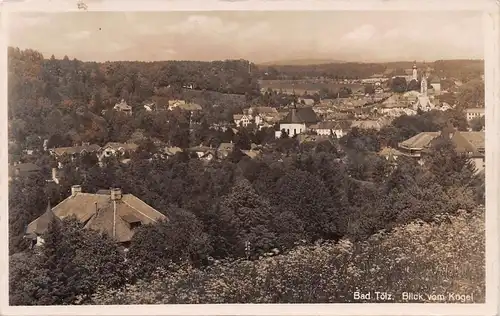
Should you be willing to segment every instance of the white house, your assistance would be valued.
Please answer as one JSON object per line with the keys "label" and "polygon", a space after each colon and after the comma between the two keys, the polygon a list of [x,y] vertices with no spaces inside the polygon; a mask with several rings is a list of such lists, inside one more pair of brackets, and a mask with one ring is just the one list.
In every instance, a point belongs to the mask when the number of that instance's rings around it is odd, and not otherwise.
{"label": "white house", "polygon": [[113,156],[122,156],[128,153],[130,153],[136,151],[138,147],[138,145],[131,143],[124,143],[110,142],[101,148],[99,158],[100,162],[103,158],[105,158]]}
{"label": "white house", "polygon": [[275,131],[275,137],[280,138],[283,130],[290,137],[301,134],[307,131],[308,127],[319,122],[316,114],[311,107],[303,108],[298,108],[294,106],[284,119],[280,123],[279,131]]}
{"label": "white house", "polygon": [[481,117],[485,115],[485,109],[483,108],[469,108],[467,109],[466,110],[466,116],[469,121],[475,118]]}
{"label": "white house", "polygon": [[315,132],[319,135],[336,135],[336,137],[340,138],[344,136],[346,132],[340,125],[340,123],[332,121],[329,121],[325,122],[321,122],[310,126],[310,130]]}
{"label": "white house", "polygon": [[254,121],[250,115],[240,114],[235,114],[234,116],[233,114],[233,119],[236,126],[241,126],[245,127]]}
{"label": "white house", "polygon": [[122,99],[120,103],[115,104],[114,109],[114,110],[125,113],[128,115],[132,115],[132,107],[126,103],[124,99]]}

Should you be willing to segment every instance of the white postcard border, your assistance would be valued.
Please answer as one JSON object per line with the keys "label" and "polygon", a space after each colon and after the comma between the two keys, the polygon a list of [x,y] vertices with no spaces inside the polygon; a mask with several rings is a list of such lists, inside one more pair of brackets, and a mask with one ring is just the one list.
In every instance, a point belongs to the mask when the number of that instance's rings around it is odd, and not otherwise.
{"label": "white postcard border", "polygon": [[[471,10],[484,12],[485,54],[486,147],[486,277],[487,283],[486,304],[454,305],[448,304],[281,304],[152,305],[118,306],[12,307],[8,306],[8,260],[0,261],[1,268],[0,315],[174,315],[427,315],[431,314],[448,315],[498,315],[499,277],[498,253],[499,245],[498,238],[499,204],[498,197],[500,190],[498,179],[500,175],[498,148],[500,137],[500,109],[497,108],[500,101],[500,56],[499,5],[497,1],[443,0],[385,1],[381,0],[337,1],[319,0],[288,1],[270,0],[266,1],[254,0],[239,1],[185,0],[135,0],[90,0],[86,1],[87,11],[201,11],[224,10],[275,10],[284,11],[317,10],[390,11],[405,10],[454,11]],[[32,11],[56,12],[79,11],[76,0],[36,0],[28,1],[4,0],[0,21],[2,22],[0,41],[1,50],[0,63],[0,102],[3,110],[0,116],[1,136],[0,159],[5,167],[7,164],[7,34],[6,30],[8,19],[6,12]],[[4,257],[8,259],[8,221],[7,217],[8,195],[6,168],[2,168],[0,202],[3,210],[0,214],[1,234],[0,248]]]}

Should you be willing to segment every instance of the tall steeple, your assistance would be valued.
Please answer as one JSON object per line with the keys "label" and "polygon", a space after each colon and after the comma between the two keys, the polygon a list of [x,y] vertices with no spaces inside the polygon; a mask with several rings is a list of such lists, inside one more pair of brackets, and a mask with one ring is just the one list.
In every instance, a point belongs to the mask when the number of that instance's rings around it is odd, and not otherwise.
{"label": "tall steeple", "polygon": [[427,80],[427,74],[423,74],[422,76],[421,83],[421,90],[420,92],[422,96],[427,96],[427,85],[428,87]]}
{"label": "tall steeple", "polygon": [[416,62],[415,60],[414,63],[412,73],[412,80],[418,80],[418,72]]}

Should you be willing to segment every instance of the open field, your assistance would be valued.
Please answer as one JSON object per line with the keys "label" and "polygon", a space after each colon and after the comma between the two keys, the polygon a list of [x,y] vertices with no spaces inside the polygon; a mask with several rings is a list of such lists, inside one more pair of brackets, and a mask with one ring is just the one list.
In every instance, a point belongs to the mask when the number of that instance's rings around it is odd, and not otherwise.
{"label": "open field", "polygon": [[344,86],[351,88],[352,90],[356,90],[364,86],[361,84],[348,84],[340,83],[336,81],[332,80],[326,80],[313,82],[304,80],[260,80],[259,83],[261,88],[266,89],[266,90],[270,88],[277,91],[281,90],[285,93],[292,93],[294,89],[296,94],[302,94],[306,91],[312,93],[318,92],[322,89],[327,89],[333,91],[337,90]]}

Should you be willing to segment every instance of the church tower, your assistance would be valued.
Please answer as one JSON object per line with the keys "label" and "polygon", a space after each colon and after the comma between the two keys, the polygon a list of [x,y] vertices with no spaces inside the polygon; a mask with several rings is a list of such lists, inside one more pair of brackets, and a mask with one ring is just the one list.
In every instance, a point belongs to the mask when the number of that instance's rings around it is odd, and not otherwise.
{"label": "church tower", "polygon": [[422,75],[421,84],[421,90],[420,92],[422,96],[427,96],[427,86],[428,88],[427,78],[428,74],[427,73]]}
{"label": "church tower", "polygon": [[418,81],[418,74],[416,62],[414,62],[412,73],[412,80],[414,80]]}

